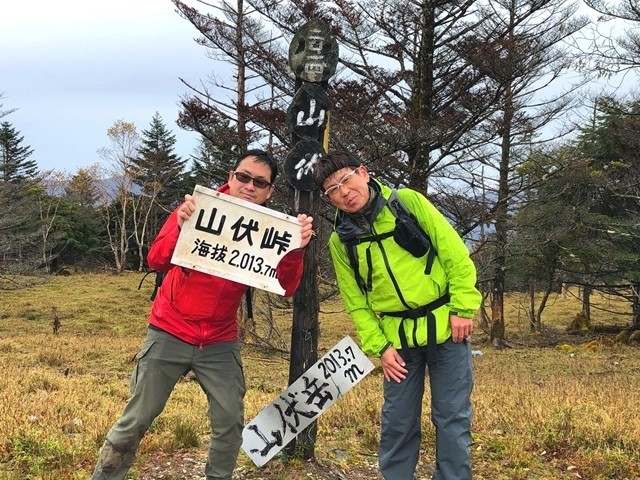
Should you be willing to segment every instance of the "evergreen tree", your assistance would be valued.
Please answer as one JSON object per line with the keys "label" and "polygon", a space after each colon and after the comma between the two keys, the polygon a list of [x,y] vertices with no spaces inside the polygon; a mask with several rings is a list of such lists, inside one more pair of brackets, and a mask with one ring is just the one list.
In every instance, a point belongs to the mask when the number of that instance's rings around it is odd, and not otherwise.
{"label": "evergreen tree", "polygon": [[133,209],[132,215],[134,237],[138,248],[137,253],[139,262],[138,267],[142,271],[146,247],[155,236],[169,212],[179,204],[185,192],[182,173],[184,168],[185,161],[178,157],[173,150],[176,140],[174,135],[166,127],[157,111],[151,121],[149,129],[142,131],[141,144],[137,151],[137,156],[131,159],[131,174],[135,184],[141,188],[141,194],[136,197],[131,205]]}
{"label": "evergreen tree", "polygon": [[33,179],[38,175],[38,170],[36,161],[29,158],[33,152],[30,146],[26,145],[22,145],[24,138],[10,123],[5,121],[0,124],[0,180],[4,181],[17,182],[28,179]]}
{"label": "evergreen tree", "polygon": [[237,129],[228,121],[219,117],[206,127],[209,134],[205,137],[203,136],[195,153],[192,157],[192,163],[189,170],[187,183],[189,191],[197,184],[214,189],[225,183],[228,177],[228,172],[233,169],[234,163],[237,156],[238,142]]}
{"label": "evergreen tree", "polygon": [[65,187],[63,208],[60,210],[61,222],[64,226],[65,241],[59,257],[60,264],[87,267],[102,265],[107,261],[106,239],[101,238],[101,227],[96,210],[99,196],[98,187],[98,173],[95,167],[85,169],[81,168],[71,178]]}
{"label": "evergreen tree", "polygon": [[612,99],[600,99],[598,103],[599,112],[590,125],[583,127],[577,140],[546,155],[533,155],[523,168],[536,188],[530,191],[527,203],[514,220],[515,234],[509,246],[514,258],[518,255],[526,260],[507,266],[511,278],[542,281],[565,281],[581,285],[583,292],[583,312],[586,323],[589,324],[589,292],[596,291],[625,298],[631,304],[633,315],[633,328],[640,329],[640,263],[637,252],[640,204],[640,141],[637,136],[639,103],[634,101],[625,104]]}
{"label": "evergreen tree", "polygon": [[[29,146],[22,145],[23,139],[10,123],[5,121],[0,124],[0,213],[0,275],[7,272],[18,273],[33,273],[37,271],[40,258],[37,219],[33,192],[37,189],[37,177],[38,171],[35,161],[28,159],[33,151]],[[10,112],[0,112],[1,116]]]}
{"label": "evergreen tree", "polygon": [[81,168],[71,177],[64,190],[64,194],[69,202],[78,207],[89,211],[93,210],[98,201],[99,195],[97,184],[98,184],[98,175],[96,167],[90,168]]}
{"label": "evergreen tree", "polygon": [[611,98],[601,98],[597,105],[600,111],[593,125],[583,130],[577,150],[590,160],[591,174],[594,180],[592,212],[598,221],[591,229],[591,237],[601,237],[607,244],[599,263],[589,265],[590,269],[597,272],[602,285],[593,288],[624,297],[631,303],[633,314],[633,328],[640,329],[640,263],[637,246],[640,236],[637,229],[640,222],[640,140],[637,134],[640,123],[640,99],[636,98],[623,103]]}
{"label": "evergreen tree", "polygon": [[183,193],[180,178],[186,162],[176,155],[173,150],[176,142],[175,136],[166,127],[160,114],[156,112],[148,130],[142,130],[142,144],[138,151],[138,156],[131,160],[135,183],[140,186],[144,195],[153,197],[155,205],[166,212],[170,211],[179,203]]}

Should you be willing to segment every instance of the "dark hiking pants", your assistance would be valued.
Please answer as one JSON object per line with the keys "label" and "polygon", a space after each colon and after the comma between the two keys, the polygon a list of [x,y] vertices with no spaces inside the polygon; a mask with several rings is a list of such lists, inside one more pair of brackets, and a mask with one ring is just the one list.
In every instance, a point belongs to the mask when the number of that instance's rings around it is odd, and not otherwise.
{"label": "dark hiking pants", "polygon": [[[470,397],[473,385],[471,350],[469,342],[455,343],[450,339],[437,346],[436,360],[428,365],[428,375],[431,393],[431,420],[436,430],[436,460],[433,480],[472,480],[472,474],[470,457],[471,435],[470,431],[472,411]],[[413,480],[420,450],[421,432],[422,401],[425,385],[425,373],[427,366],[426,348],[411,348],[400,352],[405,360],[408,371],[406,379],[400,383],[384,381],[384,404],[382,410],[382,426],[379,450],[379,465],[385,480]]]}

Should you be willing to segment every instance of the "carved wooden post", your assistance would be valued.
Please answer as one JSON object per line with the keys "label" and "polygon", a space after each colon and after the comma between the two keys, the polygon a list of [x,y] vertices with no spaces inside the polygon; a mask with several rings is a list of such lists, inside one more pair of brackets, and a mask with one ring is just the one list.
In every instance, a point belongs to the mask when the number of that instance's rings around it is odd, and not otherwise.
{"label": "carved wooden post", "polygon": [[[296,77],[296,92],[286,115],[286,122],[292,137],[292,148],[286,159],[286,170],[289,185],[288,198],[289,207],[294,214],[305,213],[317,218],[319,195],[313,181],[313,170],[319,154],[324,152],[323,146],[328,138],[327,123],[330,105],[327,89],[329,79],[335,72],[338,59],[338,46],[327,26],[316,20],[309,20],[295,35],[289,47],[289,64]],[[293,298],[294,303],[289,378],[289,386],[317,361],[317,348],[319,331],[318,320],[319,303],[318,299],[316,242],[312,239],[305,254],[304,271],[300,285]],[[286,447],[287,455],[309,459],[313,458],[318,423],[314,422]]]}

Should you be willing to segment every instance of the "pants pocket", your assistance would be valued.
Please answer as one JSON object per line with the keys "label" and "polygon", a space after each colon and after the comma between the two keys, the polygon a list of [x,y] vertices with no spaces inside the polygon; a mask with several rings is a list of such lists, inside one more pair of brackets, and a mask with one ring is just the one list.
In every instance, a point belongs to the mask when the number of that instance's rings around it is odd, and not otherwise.
{"label": "pants pocket", "polygon": [[131,376],[130,387],[130,391],[132,395],[134,391],[137,384],[138,376],[141,362],[150,351],[153,346],[156,342],[155,340],[147,340],[139,351],[135,358],[136,362],[135,367]]}

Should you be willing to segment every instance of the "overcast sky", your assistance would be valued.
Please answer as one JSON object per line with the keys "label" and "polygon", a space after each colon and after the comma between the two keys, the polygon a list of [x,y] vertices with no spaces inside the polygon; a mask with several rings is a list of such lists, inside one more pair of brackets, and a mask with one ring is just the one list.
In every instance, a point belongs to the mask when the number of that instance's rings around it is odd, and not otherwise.
{"label": "overcast sky", "polygon": [[[0,91],[3,110],[18,109],[0,121],[9,121],[24,137],[23,145],[30,145],[34,150],[32,157],[42,170],[52,169],[75,173],[78,168],[104,162],[96,152],[99,148],[112,146],[105,132],[118,119],[135,123],[139,133],[149,127],[153,115],[158,111],[167,127],[176,137],[175,153],[187,159],[198,143],[197,134],[180,130],[176,123],[179,97],[188,92],[179,77],[197,85],[214,71],[224,77],[224,65],[207,58],[205,49],[197,45],[194,40],[198,32],[177,14],[171,0],[109,0],[103,1],[75,0],[2,0],[0,11]],[[626,78],[630,85],[635,85],[634,78]]]}
{"label": "overcast sky", "polygon": [[99,148],[112,146],[105,132],[118,118],[135,124],[139,132],[148,128],[155,112],[160,112],[165,124],[176,136],[175,152],[184,158],[191,154],[198,143],[196,133],[182,131],[176,124],[179,98],[188,91],[178,77],[196,84],[210,75],[215,65],[194,41],[198,31],[177,14],[170,0],[110,0],[97,2],[84,0],[5,0],[0,8],[0,89],[2,110],[18,109],[0,121],[9,121],[24,137],[23,145],[30,145],[34,150],[33,157],[41,169],[54,169],[75,173],[78,168],[102,161],[96,152]]}

